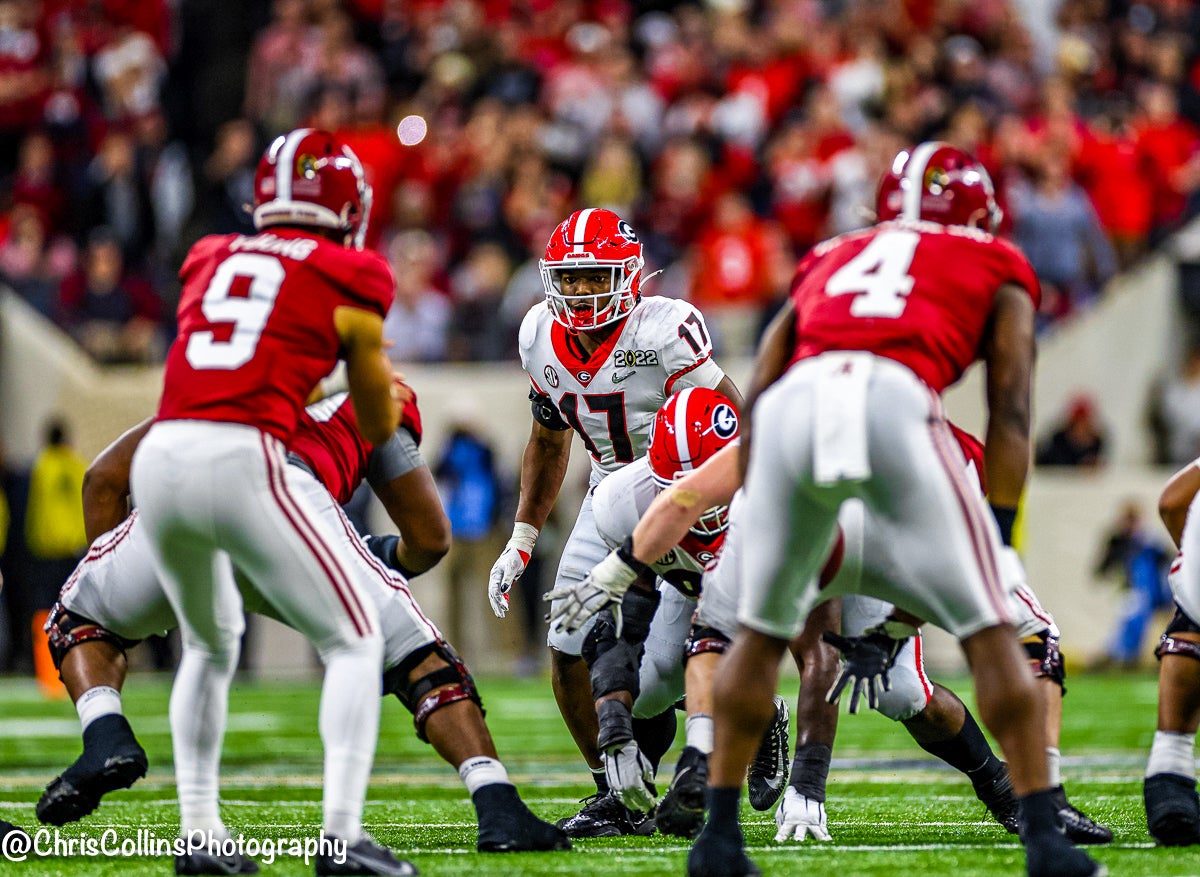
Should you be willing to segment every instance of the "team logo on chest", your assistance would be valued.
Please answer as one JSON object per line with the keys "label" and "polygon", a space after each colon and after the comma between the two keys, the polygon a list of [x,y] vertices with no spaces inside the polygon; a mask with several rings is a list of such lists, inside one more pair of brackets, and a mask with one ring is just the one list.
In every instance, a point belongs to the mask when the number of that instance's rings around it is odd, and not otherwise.
{"label": "team logo on chest", "polygon": [[580,383],[585,385],[590,382],[592,378],[592,374],[587,371],[580,371],[575,374]]}
{"label": "team logo on chest", "polygon": [[556,388],[559,386],[559,376],[553,366],[547,365],[544,370],[544,376],[547,382],[551,387]]}

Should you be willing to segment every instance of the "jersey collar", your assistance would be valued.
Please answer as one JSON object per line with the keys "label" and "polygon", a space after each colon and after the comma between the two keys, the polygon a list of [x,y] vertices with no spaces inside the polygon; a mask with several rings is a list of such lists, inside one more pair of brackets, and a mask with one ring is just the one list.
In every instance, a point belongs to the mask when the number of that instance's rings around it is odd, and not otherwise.
{"label": "jersey collar", "polygon": [[586,387],[604,365],[622,335],[629,320],[628,315],[619,325],[589,357],[580,340],[557,321],[551,323],[551,341],[554,352],[559,361],[575,378],[580,384]]}

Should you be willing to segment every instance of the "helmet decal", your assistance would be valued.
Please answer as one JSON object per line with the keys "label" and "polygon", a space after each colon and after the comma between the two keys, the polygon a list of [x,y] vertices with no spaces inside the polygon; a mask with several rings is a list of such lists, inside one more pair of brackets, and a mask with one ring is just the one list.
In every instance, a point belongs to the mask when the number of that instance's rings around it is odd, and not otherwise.
{"label": "helmet decal", "polygon": [[733,408],[729,405],[722,403],[713,410],[710,430],[722,439],[728,440],[738,433],[739,426],[739,419]]}

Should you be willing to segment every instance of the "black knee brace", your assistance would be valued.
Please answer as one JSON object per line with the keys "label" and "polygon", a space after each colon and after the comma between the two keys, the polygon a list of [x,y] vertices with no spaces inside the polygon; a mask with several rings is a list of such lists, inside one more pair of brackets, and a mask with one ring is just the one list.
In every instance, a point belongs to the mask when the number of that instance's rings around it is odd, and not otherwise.
{"label": "black knee brace", "polygon": [[1200,644],[1173,636],[1173,634],[1183,632],[1200,634],[1200,627],[1177,605],[1175,614],[1162,636],[1154,654],[1160,660],[1166,654],[1178,655],[1200,660]]}
{"label": "black knee brace", "polygon": [[730,644],[729,638],[719,631],[711,627],[693,624],[690,629],[686,643],[683,661],[685,665],[689,659],[699,654],[708,653],[722,654],[727,650]]}
{"label": "black knee brace", "polygon": [[76,646],[89,641],[102,641],[110,644],[124,655],[127,650],[138,644],[141,640],[130,640],[119,636],[93,621],[66,610],[60,602],[56,602],[50,611],[44,630],[48,636],[49,648],[55,668],[61,673],[62,662],[68,652]]}
{"label": "black knee brace", "polygon": [[650,626],[660,599],[658,592],[647,592],[632,587],[626,594],[622,602],[623,625],[620,637],[616,636],[610,619],[605,630],[595,631],[605,622],[603,617],[595,626],[589,640],[594,640],[594,647],[588,650],[595,656],[589,663],[594,700],[615,691],[629,691],[635,700],[639,692],[639,668]]}
{"label": "black knee brace", "polygon": [[[428,743],[425,727],[430,715],[437,710],[463,700],[470,700],[480,707],[481,712],[485,712],[473,679],[465,664],[448,643],[439,641],[417,649],[383,676],[383,692],[395,695],[414,716],[414,725],[419,739]],[[413,670],[433,653],[448,664],[414,680],[409,679]]]}
{"label": "black knee brace", "polygon": [[1059,685],[1065,696],[1065,663],[1060,650],[1058,638],[1045,633],[1023,642],[1033,670],[1036,677],[1051,679]]}

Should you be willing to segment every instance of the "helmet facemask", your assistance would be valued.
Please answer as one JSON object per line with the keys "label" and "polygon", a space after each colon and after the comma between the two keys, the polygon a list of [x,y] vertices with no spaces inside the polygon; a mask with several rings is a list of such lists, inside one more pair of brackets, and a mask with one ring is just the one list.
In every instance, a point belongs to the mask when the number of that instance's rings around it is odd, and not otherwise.
{"label": "helmet facemask", "polygon": [[[703,538],[710,538],[724,532],[728,527],[728,505],[717,505],[708,508],[700,514],[696,522],[689,528],[689,532]],[[664,478],[660,473],[652,468],[651,473],[654,480],[660,489],[665,489],[674,481],[686,476],[690,472],[682,469],[675,472],[672,479]]]}
{"label": "helmet facemask", "polygon": [[[619,262],[580,258],[551,261],[543,259],[538,262],[548,306],[556,321],[571,331],[592,331],[614,323],[625,317],[636,303],[635,285],[644,265],[643,259],[638,255]],[[561,278],[563,274],[588,274],[607,271],[609,279],[608,289],[603,292],[578,295],[563,294]]]}

